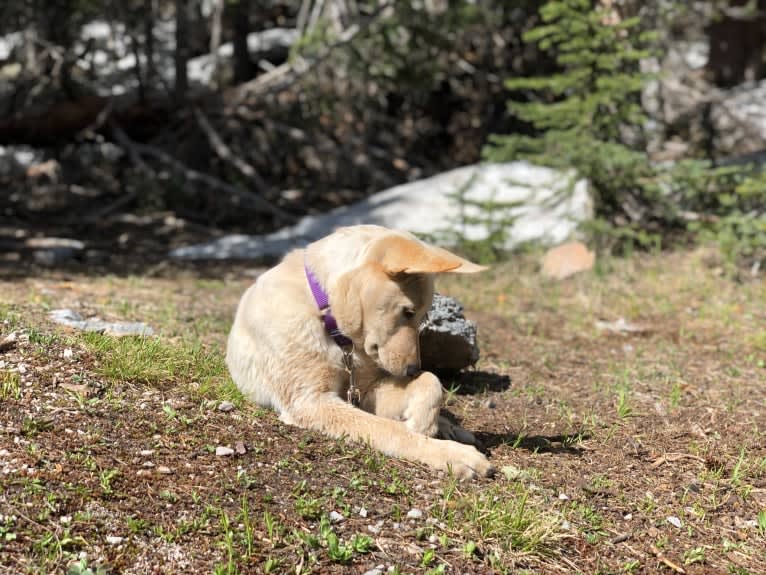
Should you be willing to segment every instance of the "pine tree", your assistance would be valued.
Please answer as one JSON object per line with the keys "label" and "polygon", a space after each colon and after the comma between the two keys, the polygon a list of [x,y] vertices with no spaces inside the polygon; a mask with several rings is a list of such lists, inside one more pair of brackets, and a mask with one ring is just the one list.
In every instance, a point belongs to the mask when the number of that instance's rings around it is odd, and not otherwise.
{"label": "pine tree", "polygon": [[645,185],[652,171],[645,148],[643,127],[646,119],[640,103],[640,94],[647,77],[639,71],[639,61],[649,55],[650,33],[641,31],[639,18],[618,19],[608,6],[600,3],[593,7],[591,0],[554,0],[544,4],[540,11],[542,23],[525,34],[525,42],[536,44],[539,49],[552,52],[560,71],[550,76],[509,79],[505,86],[517,97],[508,103],[509,111],[532,126],[533,135],[514,134],[494,136],[484,154],[491,161],[525,160],[555,168],[570,170],[589,180],[597,216],[624,224],[646,217],[646,210],[658,210],[657,195]]}

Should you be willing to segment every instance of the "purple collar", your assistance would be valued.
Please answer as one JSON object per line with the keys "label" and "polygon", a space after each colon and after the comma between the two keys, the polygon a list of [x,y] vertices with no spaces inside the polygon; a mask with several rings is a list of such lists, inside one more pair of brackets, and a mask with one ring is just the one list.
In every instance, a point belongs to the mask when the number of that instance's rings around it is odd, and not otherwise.
{"label": "purple collar", "polygon": [[320,283],[313,272],[309,269],[308,265],[304,261],[304,268],[310,289],[317,305],[322,314],[323,321],[327,332],[339,347],[346,348],[352,345],[352,341],[342,333],[338,327],[337,322],[330,310],[329,297],[322,287]]}

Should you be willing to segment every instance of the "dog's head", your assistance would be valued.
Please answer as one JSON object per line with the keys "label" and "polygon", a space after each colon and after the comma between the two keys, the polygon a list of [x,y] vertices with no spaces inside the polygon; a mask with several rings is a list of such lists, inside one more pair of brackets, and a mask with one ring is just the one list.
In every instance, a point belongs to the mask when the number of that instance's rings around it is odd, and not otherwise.
{"label": "dog's head", "polygon": [[341,328],[354,342],[358,351],[367,354],[379,367],[397,377],[414,376],[420,371],[419,342],[419,328],[432,304],[435,273],[473,273],[486,269],[443,249],[426,244],[412,237],[392,233],[376,239],[369,245],[362,264],[339,278],[333,298],[333,311]]}

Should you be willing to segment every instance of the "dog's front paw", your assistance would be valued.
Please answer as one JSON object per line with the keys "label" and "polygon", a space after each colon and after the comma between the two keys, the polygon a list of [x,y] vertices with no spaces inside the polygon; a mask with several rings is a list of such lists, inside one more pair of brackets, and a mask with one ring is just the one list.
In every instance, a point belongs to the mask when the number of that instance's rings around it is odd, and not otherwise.
{"label": "dog's front paw", "polygon": [[473,479],[477,477],[486,477],[490,476],[494,473],[494,469],[485,456],[472,446],[459,443],[452,441],[443,441],[444,447],[444,458],[440,466],[444,471],[450,471],[456,477],[461,480]]}

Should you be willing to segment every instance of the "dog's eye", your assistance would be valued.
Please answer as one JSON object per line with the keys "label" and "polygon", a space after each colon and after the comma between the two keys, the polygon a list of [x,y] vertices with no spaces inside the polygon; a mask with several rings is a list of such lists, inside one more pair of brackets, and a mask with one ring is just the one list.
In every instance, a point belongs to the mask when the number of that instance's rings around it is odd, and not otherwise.
{"label": "dog's eye", "polygon": [[415,317],[416,313],[415,309],[409,308],[405,308],[402,310],[403,316],[407,319],[411,319]]}

